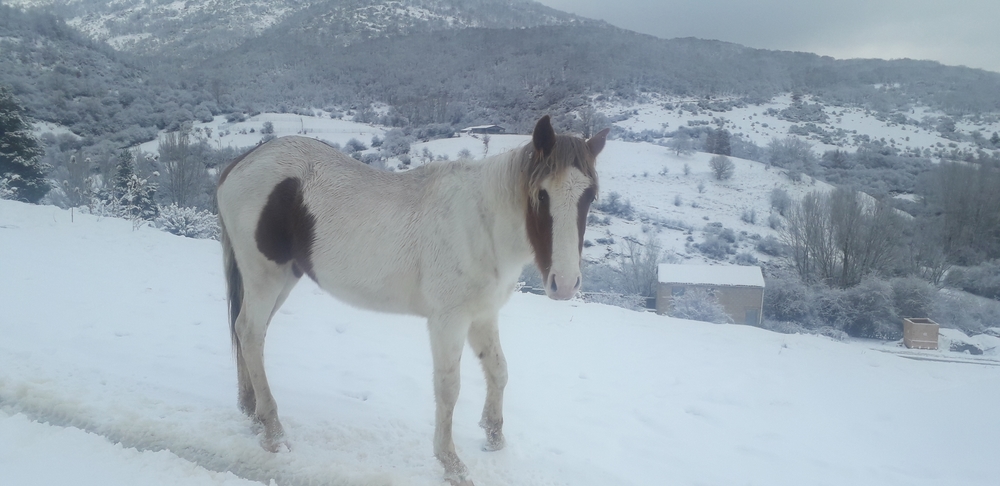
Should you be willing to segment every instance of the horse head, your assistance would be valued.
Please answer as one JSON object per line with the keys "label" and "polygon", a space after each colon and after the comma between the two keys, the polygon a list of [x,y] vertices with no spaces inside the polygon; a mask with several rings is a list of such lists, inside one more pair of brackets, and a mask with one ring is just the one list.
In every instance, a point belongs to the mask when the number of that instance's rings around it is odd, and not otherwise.
{"label": "horse head", "polygon": [[582,285],[581,258],[587,217],[591,203],[595,200],[598,190],[598,179],[596,171],[596,158],[604,147],[609,129],[605,129],[587,140],[572,136],[555,134],[547,114],[537,122],[533,132],[527,183],[528,201],[526,215],[527,234],[535,256],[535,260],[543,279],[546,293],[552,299],[565,300],[573,297]]}

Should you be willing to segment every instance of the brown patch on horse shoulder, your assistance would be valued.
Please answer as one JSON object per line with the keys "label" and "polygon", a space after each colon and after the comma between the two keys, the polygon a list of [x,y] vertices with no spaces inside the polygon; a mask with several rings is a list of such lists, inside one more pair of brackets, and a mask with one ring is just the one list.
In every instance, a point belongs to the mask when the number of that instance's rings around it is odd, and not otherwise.
{"label": "brown patch on horse shoulder", "polygon": [[543,280],[547,280],[548,275],[552,265],[553,227],[553,222],[549,207],[548,197],[543,197],[544,191],[541,191],[537,200],[537,204],[527,203],[526,226],[528,239],[533,249],[537,266],[542,274]]}
{"label": "brown patch on horse shoulder", "polygon": [[311,259],[312,248],[315,238],[315,218],[305,206],[299,178],[286,178],[274,187],[261,213],[255,233],[255,237],[258,250],[268,258],[278,264],[293,263],[293,271],[298,277],[305,273],[315,280]]}

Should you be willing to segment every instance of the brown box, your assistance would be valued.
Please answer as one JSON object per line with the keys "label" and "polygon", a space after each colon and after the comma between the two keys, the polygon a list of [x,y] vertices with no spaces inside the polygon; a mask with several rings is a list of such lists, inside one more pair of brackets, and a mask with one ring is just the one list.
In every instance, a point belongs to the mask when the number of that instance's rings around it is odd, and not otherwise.
{"label": "brown box", "polygon": [[928,349],[938,349],[938,337],[939,325],[931,319],[925,318],[904,318],[903,323],[904,338],[903,339],[904,344],[907,348]]}

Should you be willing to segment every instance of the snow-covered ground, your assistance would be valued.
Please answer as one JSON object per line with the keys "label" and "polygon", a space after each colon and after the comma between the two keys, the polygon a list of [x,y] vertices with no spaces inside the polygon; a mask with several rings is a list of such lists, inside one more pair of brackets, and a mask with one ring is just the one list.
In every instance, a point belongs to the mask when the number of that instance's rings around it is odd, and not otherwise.
{"label": "snow-covered ground", "polygon": [[[228,484],[356,484],[439,485],[443,471],[432,456],[433,400],[428,339],[420,319],[366,312],[339,304],[304,279],[274,320],[267,345],[268,372],[293,449],[271,455],[260,450],[251,423],[236,410],[235,368],[231,357],[218,243],[186,239],[114,219],[80,215],[52,207],[0,202],[0,485]],[[455,442],[478,485],[969,485],[997,485],[996,453],[1000,448],[1000,366],[910,360],[857,343],[842,343],[815,336],[781,335],[750,327],[692,322],[594,304],[517,294],[501,312],[501,333],[511,372],[505,407],[508,448],[498,452],[482,452],[484,437],[477,424],[485,392],[484,380],[471,352],[462,359],[463,391],[456,411]]]}
{"label": "snow-covered ground", "polygon": [[[812,144],[817,154],[836,149],[853,151],[858,148],[853,135],[866,135],[872,140],[880,140],[899,150],[945,147],[953,143],[938,132],[918,125],[926,119],[932,121],[947,115],[916,105],[907,112],[897,113],[907,119],[906,124],[879,119],[874,112],[855,107],[824,106],[822,111],[828,116],[826,123],[816,122],[817,126],[830,132],[844,131],[840,144],[822,144],[816,136],[808,137],[788,134],[792,125],[804,126],[807,122],[793,122],[782,119],[775,114],[768,114],[769,109],[779,111],[793,105],[791,94],[778,96],[763,104],[738,107],[723,111],[681,109],[682,106],[696,105],[700,100],[653,94],[647,94],[648,101],[624,104],[616,102],[596,103],[599,111],[613,117],[627,117],[615,125],[636,132],[647,130],[669,132],[693,124],[718,128],[717,120],[723,120],[722,127],[734,134],[740,134],[758,146],[765,147],[775,138],[783,139],[790,136],[800,138]],[[956,119],[955,132],[961,135],[970,135],[977,130],[988,139],[993,132],[1000,131],[1000,120],[994,115],[979,119]],[[968,142],[957,142],[953,147],[973,151],[977,148]],[[807,96],[803,101],[811,105],[816,101]],[[722,97],[715,101],[727,101]]]}

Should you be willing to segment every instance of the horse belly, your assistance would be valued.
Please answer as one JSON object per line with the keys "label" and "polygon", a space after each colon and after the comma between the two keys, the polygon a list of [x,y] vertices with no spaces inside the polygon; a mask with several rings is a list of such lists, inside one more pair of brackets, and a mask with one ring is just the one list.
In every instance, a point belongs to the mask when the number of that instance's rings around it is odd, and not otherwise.
{"label": "horse belly", "polygon": [[351,250],[339,250],[336,255],[321,255],[316,262],[315,277],[321,288],[340,300],[357,307],[384,312],[418,315],[426,315],[419,289],[418,277],[415,268],[400,261],[402,255],[370,248],[359,248]]}

